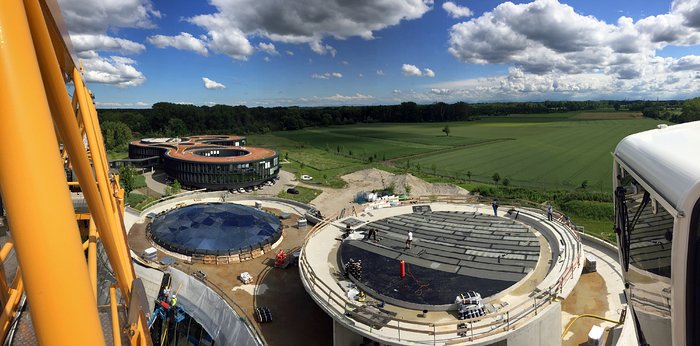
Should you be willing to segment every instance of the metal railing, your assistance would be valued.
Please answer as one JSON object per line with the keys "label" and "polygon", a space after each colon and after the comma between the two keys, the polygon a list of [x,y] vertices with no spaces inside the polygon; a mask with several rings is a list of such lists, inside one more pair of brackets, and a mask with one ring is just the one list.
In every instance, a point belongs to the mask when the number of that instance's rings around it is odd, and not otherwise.
{"label": "metal railing", "polygon": [[225,201],[256,200],[278,202],[287,204],[306,210],[312,208],[308,205],[300,202],[271,196],[253,195],[239,195],[231,194],[226,191],[208,191],[205,189],[198,189],[200,190],[186,191],[176,195],[166,196],[151,202],[145,205],[142,211],[135,210],[142,216],[146,215],[157,207],[162,203],[167,201],[174,202],[188,201],[193,200],[197,202],[207,198],[213,198],[220,199],[223,197]]}

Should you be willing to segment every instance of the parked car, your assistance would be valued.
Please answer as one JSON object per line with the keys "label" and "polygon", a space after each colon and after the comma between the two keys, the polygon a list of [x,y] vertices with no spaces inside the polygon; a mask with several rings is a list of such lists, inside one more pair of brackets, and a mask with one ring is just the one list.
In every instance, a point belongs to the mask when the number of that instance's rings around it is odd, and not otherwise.
{"label": "parked car", "polygon": [[301,179],[305,181],[309,181],[313,179],[313,177],[308,175],[301,175]]}
{"label": "parked car", "polygon": [[299,194],[299,191],[295,188],[288,188],[286,192],[290,194]]}
{"label": "parked car", "polygon": [[243,193],[247,192],[246,191],[244,188],[240,188],[239,187],[238,192]]}

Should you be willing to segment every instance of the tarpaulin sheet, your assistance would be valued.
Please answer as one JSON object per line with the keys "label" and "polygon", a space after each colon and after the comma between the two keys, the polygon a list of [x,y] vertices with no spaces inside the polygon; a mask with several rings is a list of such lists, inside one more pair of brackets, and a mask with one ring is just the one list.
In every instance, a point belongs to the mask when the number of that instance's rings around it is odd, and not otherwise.
{"label": "tarpaulin sheet", "polygon": [[177,290],[177,302],[186,312],[203,326],[217,345],[262,345],[255,336],[253,332],[241,317],[217,294],[211,289],[195,278],[175,268],[169,268],[172,277],[171,286],[172,290]]}

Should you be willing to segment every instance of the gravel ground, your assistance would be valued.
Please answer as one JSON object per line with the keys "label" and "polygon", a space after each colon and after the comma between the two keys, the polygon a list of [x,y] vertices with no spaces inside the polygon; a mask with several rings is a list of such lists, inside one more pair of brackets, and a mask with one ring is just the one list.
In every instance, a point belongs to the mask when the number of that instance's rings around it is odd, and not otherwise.
{"label": "gravel ground", "polygon": [[323,190],[323,193],[310,203],[316,207],[325,215],[331,215],[339,211],[343,208],[352,206],[355,196],[360,192],[367,192],[387,188],[393,184],[395,188],[395,192],[401,194],[406,192],[406,186],[410,186],[410,196],[414,197],[434,195],[469,195],[468,191],[452,184],[435,184],[426,182],[409,174],[396,175],[379,169],[372,168],[359,171],[348,174],[340,177],[348,183],[346,187],[341,189],[323,188],[312,185],[300,184],[309,187]]}

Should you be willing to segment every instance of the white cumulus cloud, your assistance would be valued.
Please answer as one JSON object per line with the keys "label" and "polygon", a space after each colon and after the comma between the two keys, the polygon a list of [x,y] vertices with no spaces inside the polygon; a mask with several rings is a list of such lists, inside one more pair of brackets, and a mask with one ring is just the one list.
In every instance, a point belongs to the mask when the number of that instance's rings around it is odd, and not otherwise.
{"label": "white cumulus cloud", "polygon": [[343,77],[342,73],[336,72],[327,72],[322,74],[316,73],[312,74],[311,77],[311,78],[318,79],[322,79],[327,80],[333,78],[341,78]]}
{"label": "white cumulus cloud", "polygon": [[438,95],[446,95],[450,93],[450,89],[444,88],[431,88],[431,93]]}
{"label": "white cumulus cloud", "polygon": [[473,16],[473,12],[467,7],[456,5],[454,2],[448,1],[443,3],[442,7],[452,18],[469,17]]}
{"label": "white cumulus cloud", "polygon": [[672,66],[682,65],[688,61],[680,62],[679,59],[667,58],[655,63],[656,72],[646,74],[634,79],[622,79],[613,74],[591,73],[568,74],[555,72],[543,74],[528,73],[512,66],[506,76],[483,77],[433,84],[427,93],[414,95],[416,99],[423,100],[427,102],[436,100],[432,95],[443,97],[453,101],[469,101],[473,102],[545,99],[564,100],[568,99],[581,100],[604,98],[640,98],[645,99],[666,98],[680,98],[695,97],[700,89],[700,80],[693,69],[672,71]]}
{"label": "white cumulus cloud", "polygon": [[120,102],[104,102],[96,101],[95,103],[98,108],[127,108],[127,107],[131,108],[135,107],[136,108],[146,108],[151,107],[151,104],[149,103],[139,101],[137,102],[128,102],[124,103]]}
{"label": "white cumulus cloud", "polygon": [[206,77],[202,77],[202,80],[206,89],[224,89],[226,88],[225,85],[210,79]]}
{"label": "white cumulus cloud", "polygon": [[383,70],[382,69],[378,69],[377,71],[376,69],[376,74],[380,76],[384,76],[385,74]]}
{"label": "white cumulus cloud", "polygon": [[154,28],[153,19],[161,17],[160,11],[155,10],[150,0],[104,0],[96,2],[89,0],[59,0],[59,4],[76,53],[83,61],[86,81],[91,82],[115,85],[121,87],[136,86],[142,84],[146,79],[142,72],[136,70],[136,61],[132,59],[114,55],[107,57],[101,56],[99,52],[118,52],[122,54],[134,54],[142,52],[145,48],[143,44],[115,36],[119,28],[135,28],[139,29]]}
{"label": "white cumulus cloud", "polygon": [[421,72],[421,69],[414,65],[410,64],[403,64],[401,69],[403,76],[414,77],[422,77],[420,76],[431,78],[436,76],[433,70],[429,68],[424,68]]}
{"label": "white cumulus cloud", "polygon": [[329,45],[323,43],[319,40],[313,40],[315,41],[309,42],[309,46],[311,50],[320,55],[326,55],[328,52],[333,58],[337,53],[337,52],[335,48]]}
{"label": "white cumulus cloud", "polygon": [[266,43],[260,42],[258,45],[258,49],[268,54],[273,55],[279,55],[279,53],[276,49],[275,45],[272,43]]}
{"label": "white cumulus cloud", "polygon": [[194,24],[198,25],[208,30],[207,36],[208,48],[217,53],[224,54],[229,56],[237,60],[247,60],[249,56],[253,54],[254,48],[249,41],[245,34],[238,28],[229,26],[227,21],[219,17],[207,16],[199,16],[189,20]]}
{"label": "white cumulus cloud", "polygon": [[414,65],[408,64],[403,64],[402,67],[402,73],[406,76],[414,76],[418,77],[423,75],[420,69]]}
{"label": "white cumulus cloud", "polygon": [[74,49],[79,52],[86,51],[116,51],[125,54],[134,54],[142,52],[145,48],[144,45],[130,40],[108,36],[103,34],[74,34],[70,36]]}
{"label": "white cumulus cloud", "polygon": [[695,56],[661,57],[656,54],[667,46],[688,46],[700,44],[700,6],[698,0],[674,0],[668,13],[642,18],[635,22],[632,18],[622,16],[614,23],[608,23],[593,16],[580,14],[572,7],[555,0],[536,0],[529,3],[517,4],[506,2],[476,18],[455,25],[450,29],[449,52],[462,62],[474,64],[507,64],[513,67],[508,76],[499,77],[496,87],[487,87],[494,79],[482,80],[480,85],[471,85],[485,95],[507,95],[509,91],[517,95],[531,95],[551,93],[569,98],[585,95],[589,97],[663,97],[672,98],[700,91],[693,71],[700,67]]}
{"label": "white cumulus cloud", "polygon": [[58,0],[66,24],[71,33],[88,34],[101,34],[111,29],[120,28],[154,28],[155,26],[152,20],[161,16],[160,12],[154,9],[150,0],[102,0],[98,1],[86,0]]}
{"label": "white cumulus cloud", "polygon": [[280,2],[275,0],[213,0],[209,2],[217,9],[214,13],[197,15],[186,20],[205,29],[210,42],[209,48],[219,53],[230,55],[236,59],[243,60],[253,52],[248,37],[265,37],[273,41],[294,44],[308,44],[311,50],[318,54],[335,56],[337,49],[323,42],[326,37],[342,39],[352,37],[360,37],[366,39],[374,39],[374,32],[398,24],[403,20],[417,19],[432,8],[432,0],[391,0],[359,2],[350,2],[342,0],[297,0],[284,3],[284,10],[280,10]]}
{"label": "white cumulus cloud", "polygon": [[354,94],[356,95],[344,95],[338,94],[323,98],[325,99],[333,101],[347,101],[366,100],[371,99],[374,97],[370,95],[366,95],[359,93]]}
{"label": "white cumulus cloud", "polygon": [[135,68],[136,62],[129,58],[117,56],[112,56],[108,58],[104,58],[96,55],[95,57],[83,60],[83,65],[85,72],[85,78],[86,82],[90,82],[108,84],[112,84],[121,87],[137,86],[142,84],[146,79],[142,73]]}
{"label": "white cumulus cloud", "polygon": [[193,36],[190,34],[182,31],[179,35],[173,36],[155,35],[147,38],[148,42],[159,48],[171,47],[182,50],[188,50],[204,56],[208,56],[208,50],[206,47],[206,42]]}

